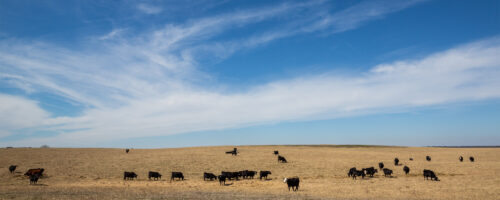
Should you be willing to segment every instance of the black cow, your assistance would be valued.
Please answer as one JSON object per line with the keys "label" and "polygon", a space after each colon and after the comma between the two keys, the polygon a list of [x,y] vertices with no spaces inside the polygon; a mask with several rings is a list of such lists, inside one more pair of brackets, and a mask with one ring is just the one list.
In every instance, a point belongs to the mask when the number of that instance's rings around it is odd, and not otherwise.
{"label": "black cow", "polygon": [[355,170],[353,173],[352,177],[354,178],[352,179],[356,179],[356,177],[361,176],[364,180],[364,178],[366,175],[364,171],[365,170]]}
{"label": "black cow", "polygon": [[413,161],[413,158],[409,158],[410,161]]}
{"label": "black cow", "polygon": [[42,168],[37,168],[35,169],[30,169],[24,174],[25,176],[38,175],[39,177],[43,176],[44,169]]}
{"label": "black cow", "polygon": [[376,170],[378,169],[373,168],[375,167],[372,167],[368,168],[363,168],[363,172],[364,170],[367,176],[368,175],[371,177],[373,177],[375,173],[379,172]]}
{"label": "black cow", "polygon": [[178,180],[182,180],[180,179],[184,180],[184,177],[182,172],[172,172],[171,176],[171,180],[170,181],[174,180],[174,178],[178,178]]}
{"label": "black cow", "polygon": [[266,178],[263,180],[267,180],[269,174],[272,174],[271,171],[260,171],[260,180],[262,180],[262,178]]}
{"label": "black cow", "polygon": [[243,170],[245,171],[240,171],[239,174],[243,179],[248,179],[251,178],[252,180],[257,172],[255,171]]}
{"label": "black cow", "polygon": [[278,155],[278,162],[287,163],[287,159],[286,161],[285,157]]}
{"label": "black cow", "polygon": [[134,178],[137,179],[137,174],[133,172],[124,172],[124,180],[133,180]]}
{"label": "black cow", "polygon": [[474,162],[474,157],[470,156],[470,158],[469,158],[471,162]]}
{"label": "black cow", "polygon": [[213,179],[217,179],[217,176],[212,173],[210,173],[204,172],[204,180],[205,182],[208,178],[211,182]]}
{"label": "black cow", "polygon": [[14,173],[15,169],[16,171],[17,165],[11,165],[9,168],[9,172],[12,173]]}
{"label": "black cow", "polygon": [[463,157],[461,155],[459,158],[460,163],[461,162],[463,162]]}
{"label": "black cow", "polygon": [[161,175],[162,176],[159,172],[155,172],[149,171],[148,175],[148,179],[152,180],[150,179],[153,178],[155,180],[161,179]]}
{"label": "black cow", "polygon": [[388,177],[386,176],[392,176],[393,171],[390,169],[385,168],[383,169],[384,175],[384,176]]}
{"label": "black cow", "polygon": [[431,157],[430,156],[426,156],[426,160],[429,161],[431,161]]}
{"label": "black cow", "polygon": [[298,190],[300,181],[298,177],[295,177],[291,178],[286,178],[284,179],[284,183],[287,183],[289,192],[291,187],[293,191],[297,191]]}
{"label": "black cow", "polygon": [[227,172],[223,171],[222,170],[221,175],[225,176],[228,180],[230,180],[234,179],[238,180],[238,178],[240,175],[240,173],[238,172]]}
{"label": "black cow", "polygon": [[124,151],[128,154],[130,150],[131,149],[127,149]]}
{"label": "black cow", "polygon": [[428,180],[429,177],[432,181],[434,179],[435,181],[439,181],[438,177],[435,174],[432,170],[423,169],[425,170],[423,170],[423,175],[425,180]]}
{"label": "black cow", "polygon": [[231,154],[235,156],[237,155],[237,148],[235,148],[231,151],[227,151],[226,154]]}
{"label": "black cow", "polygon": [[394,161],[395,166],[398,166],[399,164],[399,159],[397,158],[395,158]]}
{"label": "black cow", "polygon": [[279,155],[279,151],[274,151],[274,155]]}
{"label": "black cow", "polygon": [[220,185],[224,185],[223,184],[225,185],[226,177],[225,175],[219,175],[218,177]]}
{"label": "black cow", "polygon": [[379,169],[383,169],[384,167],[384,166],[383,162],[380,162],[379,165]]}
{"label": "black cow", "polygon": [[348,172],[348,177],[353,177],[353,180],[355,178],[354,175],[357,170],[354,166],[353,168],[350,168]]}
{"label": "black cow", "polygon": [[407,176],[410,171],[410,168],[406,166],[404,166],[403,171],[404,171]]}
{"label": "black cow", "polygon": [[30,182],[30,184],[37,184],[37,182],[40,176],[39,174],[34,174],[29,176]]}

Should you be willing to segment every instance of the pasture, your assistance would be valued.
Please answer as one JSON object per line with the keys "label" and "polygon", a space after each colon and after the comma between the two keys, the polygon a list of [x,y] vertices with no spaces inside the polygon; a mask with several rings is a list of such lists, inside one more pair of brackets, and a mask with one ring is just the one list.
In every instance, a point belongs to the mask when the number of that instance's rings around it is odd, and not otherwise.
{"label": "pasture", "polygon": [[[24,148],[0,149],[0,199],[498,199],[500,195],[500,148],[455,148],[335,146],[322,145],[318,146],[238,146],[238,156],[224,154],[234,146],[157,149],[133,149],[127,154],[124,149]],[[240,170],[271,171],[270,180],[259,180],[258,176],[251,180],[227,181],[225,186],[220,186],[218,181],[203,181],[203,172],[210,172],[218,175],[223,171],[242,171]],[[351,167],[361,168],[374,167],[378,169],[378,162],[384,162],[385,167],[394,170],[393,176],[386,178],[380,168],[373,178],[366,177],[355,180],[346,176]],[[45,168],[44,176],[35,185],[30,185],[28,178],[22,175],[30,168]],[[294,176],[300,177],[300,189],[296,192],[288,191],[284,178]],[[422,169],[434,170],[441,181],[423,180]],[[138,174],[138,180],[123,181],[123,171],[132,171]],[[170,181],[171,171],[183,172],[185,181]],[[158,171],[164,176],[158,181],[148,180],[148,171]],[[280,155],[286,157],[288,163],[278,163],[274,150],[279,150]],[[10,174],[8,169],[10,165],[18,165],[15,174]],[[406,165],[410,168],[410,173],[406,176],[402,168]],[[399,157],[401,165],[394,166],[394,157]],[[425,158],[428,154],[433,158],[429,163]],[[475,156],[475,162],[469,162],[469,156]],[[464,163],[458,160],[460,155],[464,156]]]}

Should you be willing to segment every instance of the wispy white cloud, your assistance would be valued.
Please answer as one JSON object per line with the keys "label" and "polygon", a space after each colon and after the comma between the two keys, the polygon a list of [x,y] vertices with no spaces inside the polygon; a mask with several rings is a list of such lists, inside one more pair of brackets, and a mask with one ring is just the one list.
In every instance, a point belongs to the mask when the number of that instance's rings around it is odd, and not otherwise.
{"label": "wispy white cloud", "polygon": [[144,13],[149,14],[157,14],[161,13],[163,9],[161,7],[148,4],[142,3],[137,5],[137,9]]}

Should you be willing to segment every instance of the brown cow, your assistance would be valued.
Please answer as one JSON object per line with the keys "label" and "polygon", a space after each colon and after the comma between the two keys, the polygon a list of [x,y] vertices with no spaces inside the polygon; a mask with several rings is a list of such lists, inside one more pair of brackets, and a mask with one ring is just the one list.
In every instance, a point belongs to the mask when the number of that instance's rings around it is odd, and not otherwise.
{"label": "brown cow", "polygon": [[43,176],[44,169],[42,168],[37,168],[35,169],[30,169],[23,175],[27,176],[31,176],[34,175]]}

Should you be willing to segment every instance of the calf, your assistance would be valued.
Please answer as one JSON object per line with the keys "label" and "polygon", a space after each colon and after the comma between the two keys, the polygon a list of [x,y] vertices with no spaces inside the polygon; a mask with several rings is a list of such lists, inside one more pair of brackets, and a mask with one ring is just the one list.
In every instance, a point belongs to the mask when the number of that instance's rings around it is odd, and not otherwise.
{"label": "calf", "polygon": [[461,155],[459,158],[460,163],[461,162],[463,162],[463,157]]}
{"label": "calf", "polygon": [[425,180],[428,180],[429,177],[432,181],[434,179],[435,181],[439,181],[438,177],[435,174],[432,170],[423,169],[425,170],[423,170],[423,175]]}
{"label": "calf", "polygon": [[134,178],[137,179],[137,174],[134,172],[126,172],[125,170],[124,174],[124,178],[122,179],[127,180],[133,180]]}
{"label": "calf", "polygon": [[281,156],[278,155],[278,164],[279,162],[286,163],[287,163],[287,159],[286,161],[285,157]]}
{"label": "calf", "polygon": [[426,156],[426,160],[429,161],[431,161],[431,157],[430,156]]}
{"label": "calf", "polygon": [[224,185],[223,184],[225,185],[226,177],[225,175],[219,175],[218,177],[220,185]]}
{"label": "calf", "polygon": [[395,158],[394,161],[395,166],[398,166],[399,164],[399,159],[397,158]]}
{"label": "calf", "polygon": [[272,174],[271,171],[260,171],[260,180],[262,180],[262,178],[266,178],[263,180],[267,180],[269,174]]}
{"label": "calf", "polygon": [[15,169],[16,171],[17,165],[12,165],[9,167],[9,171],[11,174],[14,173]]}
{"label": "calf", "polygon": [[474,162],[474,157],[470,156],[470,158],[469,158],[471,162]]}
{"label": "calf", "polygon": [[379,172],[376,170],[378,169],[373,168],[375,167],[372,167],[368,168],[363,168],[363,172],[364,170],[367,176],[368,175],[371,177],[373,177],[375,173]]}
{"label": "calf", "polygon": [[208,178],[211,182],[213,179],[217,179],[217,176],[212,173],[210,173],[204,172],[204,180],[205,182]]}
{"label": "calf", "polygon": [[379,165],[379,169],[383,169],[384,167],[384,166],[383,162],[380,162]]}
{"label": "calf", "polygon": [[43,176],[44,169],[42,168],[37,168],[35,169],[30,169],[24,174],[25,176],[38,175],[39,177]]}
{"label": "calf", "polygon": [[39,180],[40,175],[36,174],[32,175],[29,176],[30,182],[30,184],[37,184],[38,178]]}
{"label": "calf", "polygon": [[279,151],[274,151],[274,155],[279,155]]}
{"label": "calf", "polygon": [[161,178],[162,175],[158,172],[155,172],[149,171],[148,176],[148,178],[150,181],[152,177],[154,180],[162,179]]}
{"label": "calf", "polygon": [[182,172],[172,172],[171,176],[171,180],[170,181],[174,180],[174,178],[178,178],[178,180],[182,180],[180,179],[184,180],[184,177]]}
{"label": "calf", "polygon": [[385,168],[383,169],[384,175],[384,176],[388,177],[386,176],[392,176],[393,171],[389,169]]}
{"label": "calf", "polygon": [[406,166],[404,166],[403,171],[404,171],[407,176],[410,171],[410,168]]}
{"label": "calf", "polygon": [[298,177],[295,177],[291,178],[286,178],[284,179],[284,183],[287,183],[289,192],[291,187],[293,191],[297,191],[298,190],[300,181]]}

